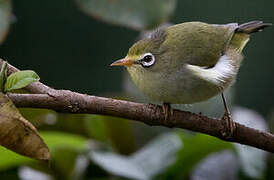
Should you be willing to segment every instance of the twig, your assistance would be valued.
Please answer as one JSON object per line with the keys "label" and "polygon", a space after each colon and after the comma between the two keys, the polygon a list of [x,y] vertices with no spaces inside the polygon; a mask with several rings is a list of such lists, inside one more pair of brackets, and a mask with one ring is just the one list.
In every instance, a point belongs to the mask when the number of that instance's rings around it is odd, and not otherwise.
{"label": "twig", "polygon": [[[54,89],[47,86],[40,82],[35,82],[31,84],[25,88],[25,89],[31,93],[36,94],[45,94],[50,92],[55,91]],[[17,68],[9,64],[8,63],[8,68],[7,75],[9,75],[15,72],[19,71]],[[1,67],[2,65],[4,61],[4,60],[0,58],[0,63]]]}
{"label": "twig", "polygon": [[[36,83],[26,88],[32,93],[42,92],[39,94],[17,94],[9,93],[8,96],[14,103],[18,107],[45,108],[54,110],[59,112],[76,113],[82,113],[99,114],[125,118],[142,122],[149,125],[153,125],[171,127],[182,128],[186,129],[211,135],[226,141],[235,142],[251,146],[274,153],[274,135],[267,132],[264,132],[247,127],[236,122],[236,128],[232,137],[225,140],[221,133],[224,127],[220,120],[184,111],[177,110],[173,110],[173,115],[169,117],[168,122],[165,118],[161,107],[156,105],[144,104],[108,98],[87,95],[69,91],[67,90],[55,90],[46,86],[41,83]],[[7,67],[11,69],[11,66]],[[1,60],[0,64],[2,64]]]}

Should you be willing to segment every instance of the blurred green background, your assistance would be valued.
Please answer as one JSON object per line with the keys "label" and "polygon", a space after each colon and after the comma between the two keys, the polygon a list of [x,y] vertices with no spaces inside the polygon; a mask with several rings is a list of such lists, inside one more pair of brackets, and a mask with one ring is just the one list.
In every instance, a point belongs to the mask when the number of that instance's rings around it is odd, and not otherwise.
{"label": "blurred green background", "polygon": [[[78,8],[74,0],[55,0],[42,1],[30,0],[26,3],[25,1],[13,1],[13,12],[15,17],[15,21],[12,25],[6,40],[0,47],[1,57],[17,67],[23,69],[33,69],[39,74],[43,82],[53,87],[58,88],[69,89],[90,94],[98,94],[121,91],[122,70],[117,68],[110,68],[109,65],[112,61],[125,56],[128,49],[136,39],[139,32],[121,26],[108,24],[90,17],[85,14]],[[274,54],[273,50],[274,34],[272,29],[268,29],[262,33],[259,33],[253,36],[244,51],[246,58],[241,68],[236,85],[236,103],[256,110],[266,115],[274,104],[274,73],[273,69],[274,65]],[[242,23],[253,20],[262,20],[266,22],[274,22],[274,2],[270,0],[254,1],[242,0],[220,1],[184,0],[177,2],[175,11],[170,18],[170,23],[178,23],[190,21],[201,21],[218,24],[234,22]]]}
{"label": "blurred green background", "polygon": [[[135,42],[141,31],[159,26],[161,23],[168,22],[173,24],[190,21],[202,21],[217,24],[236,22],[243,23],[254,20],[262,20],[266,22],[274,23],[274,1],[268,0],[254,1],[244,0],[240,1],[234,0],[228,1],[206,0],[170,0],[136,1],[128,2],[124,0],[99,1],[93,0],[38,0],[21,1],[12,1],[12,16],[8,17],[11,24],[6,38],[0,47],[0,54],[2,58],[20,69],[32,69],[38,73],[43,83],[58,89],[68,89],[83,93],[133,99],[137,101],[142,101],[142,97],[130,96],[129,88],[125,88],[126,75],[121,68],[110,68],[109,64],[115,60],[125,56],[129,47]],[[136,179],[200,179],[195,176],[199,164],[212,152],[220,152],[213,157],[229,157],[229,162],[240,161],[234,165],[228,164],[227,167],[231,166],[235,169],[232,174],[227,175],[235,179],[270,179],[272,172],[272,165],[271,156],[267,166],[265,153],[255,151],[256,156],[242,157],[240,148],[207,136],[163,128],[151,127],[121,119],[99,116],[58,114],[52,111],[40,110],[21,109],[22,114],[34,124],[42,132],[42,136],[50,147],[54,156],[51,168],[4,150],[0,156],[0,179],[9,177],[24,179],[29,172],[35,180],[34,170],[48,174],[54,179],[105,179],[110,178],[119,179],[123,178]],[[274,106],[274,32],[273,28],[267,28],[264,32],[254,34],[244,51],[245,58],[233,90],[234,94],[233,104],[251,109],[262,115],[261,122],[254,113],[250,116],[262,123],[269,122],[273,117],[271,112]],[[144,145],[156,136],[164,133],[175,135],[181,144],[175,140],[173,149],[164,148],[166,153],[158,153],[158,158],[164,162],[173,158],[168,168],[156,164],[162,162],[152,161],[160,168],[150,172],[142,170],[143,174],[135,170],[149,165],[135,162],[143,162],[148,156],[138,156],[131,153],[144,148],[150,148]],[[155,4],[171,5],[159,13],[165,14],[158,21],[151,21],[144,27],[134,27],[134,17],[128,16],[127,23],[112,22],[104,17],[109,12],[103,9],[114,4],[123,9],[123,4],[132,3],[142,19],[148,18],[158,12]],[[114,152],[121,154],[131,155],[127,162],[120,162],[120,156],[104,160],[107,156],[102,156],[101,151]],[[254,164],[255,169],[245,170],[250,158],[262,163]],[[121,171],[112,167],[120,167],[132,167]],[[134,159],[135,168],[124,164],[131,163]],[[113,15],[114,20],[120,19],[117,12],[117,17]],[[62,143],[66,145],[58,147],[54,146]],[[155,145],[153,150],[162,149]],[[6,2],[8,0],[1,0],[0,5]],[[263,129],[267,130],[267,125],[262,125]],[[109,169],[109,161],[114,162]],[[221,165],[211,165],[213,169]],[[228,151],[219,151],[223,149],[231,149]],[[180,153],[178,157],[172,153]],[[90,3],[95,9],[89,7]],[[135,85],[130,85],[132,90]],[[7,157],[7,161],[1,159]],[[25,169],[29,166],[33,169]],[[128,172],[118,174],[122,171]],[[254,158],[258,156],[259,160]]]}

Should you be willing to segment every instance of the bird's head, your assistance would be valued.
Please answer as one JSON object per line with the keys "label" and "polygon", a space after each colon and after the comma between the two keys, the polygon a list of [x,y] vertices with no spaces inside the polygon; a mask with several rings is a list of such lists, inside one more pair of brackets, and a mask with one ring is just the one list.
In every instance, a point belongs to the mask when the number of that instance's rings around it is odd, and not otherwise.
{"label": "bird's head", "polygon": [[111,66],[124,66],[128,68],[129,69],[133,68],[140,69],[148,68],[150,69],[160,63],[158,62],[163,52],[163,50],[161,47],[161,45],[165,39],[166,35],[166,31],[164,30],[158,30],[154,32],[153,32],[150,37],[141,40],[135,43],[129,50],[125,58],[120,59],[112,63]]}

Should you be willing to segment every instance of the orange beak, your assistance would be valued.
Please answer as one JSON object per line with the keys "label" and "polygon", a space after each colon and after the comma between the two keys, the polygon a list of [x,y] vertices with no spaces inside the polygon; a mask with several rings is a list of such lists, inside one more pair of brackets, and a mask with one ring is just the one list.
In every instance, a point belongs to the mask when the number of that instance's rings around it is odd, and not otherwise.
{"label": "orange beak", "polygon": [[132,61],[126,58],[122,58],[124,59],[120,59],[112,63],[110,66],[130,66],[135,62],[133,61]]}

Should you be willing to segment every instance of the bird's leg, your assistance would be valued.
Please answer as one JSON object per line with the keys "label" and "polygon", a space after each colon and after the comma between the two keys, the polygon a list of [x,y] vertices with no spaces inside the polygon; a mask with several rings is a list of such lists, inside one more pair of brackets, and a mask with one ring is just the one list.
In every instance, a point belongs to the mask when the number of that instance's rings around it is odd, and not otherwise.
{"label": "bird's leg", "polygon": [[173,111],[171,107],[170,103],[166,103],[164,102],[162,107],[165,119],[165,121],[167,121],[169,117],[170,114],[172,116],[173,115]]}
{"label": "bird's leg", "polygon": [[234,132],[236,128],[236,125],[234,121],[232,120],[231,115],[227,106],[226,100],[223,93],[221,94],[224,106],[225,111],[223,116],[222,119],[223,123],[225,124],[224,127],[225,125],[225,130],[222,134],[225,138],[229,138],[232,137]]}

